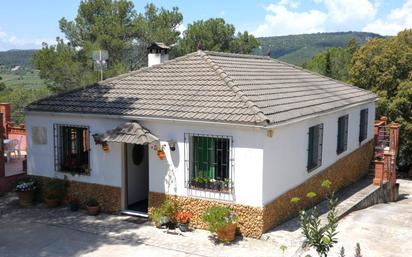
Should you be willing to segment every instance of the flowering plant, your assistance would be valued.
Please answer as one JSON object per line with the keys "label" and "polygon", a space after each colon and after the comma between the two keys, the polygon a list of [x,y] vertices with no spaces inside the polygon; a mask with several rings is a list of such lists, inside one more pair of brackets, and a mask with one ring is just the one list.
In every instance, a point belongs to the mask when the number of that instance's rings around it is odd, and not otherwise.
{"label": "flowering plant", "polygon": [[166,145],[164,143],[163,145],[159,144],[153,144],[151,148],[155,151],[163,151],[165,149]]}
{"label": "flowering plant", "polygon": [[190,213],[191,212],[185,211],[181,211],[183,212],[179,212],[177,216],[177,222],[180,224],[189,224],[192,216]]}
{"label": "flowering plant", "polygon": [[17,182],[15,189],[16,192],[26,192],[34,190],[36,190],[37,186],[35,181],[33,179],[29,178],[30,179],[24,179]]}
{"label": "flowering plant", "polygon": [[65,198],[66,202],[68,202],[70,204],[75,204],[80,203],[80,202],[79,198],[75,195],[67,195]]}

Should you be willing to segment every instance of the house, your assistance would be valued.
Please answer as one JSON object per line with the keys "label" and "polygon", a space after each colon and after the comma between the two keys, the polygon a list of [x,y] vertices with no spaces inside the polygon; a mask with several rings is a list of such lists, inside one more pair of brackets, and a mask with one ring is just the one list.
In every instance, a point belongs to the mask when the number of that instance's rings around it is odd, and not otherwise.
{"label": "house", "polygon": [[[26,109],[26,125],[28,137],[28,173],[41,179],[66,177],[70,182],[70,191],[79,193],[82,198],[93,196],[98,199],[104,210],[111,212],[134,210],[145,212],[167,198],[173,199],[182,208],[190,210],[194,215],[192,224],[202,228],[201,214],[208,206],[227,205],[239,214],[240,232],[246,236],[258,237],[265,231],[296,214],[297,207],[290,203],[291,196],[304,196],[309,190],[324,194],[319,187],[325,177],[332,181],[334,190],[347,185],[365,174],[373,154],[373,132],[376,96],[368,91],[324,77],[268,57],[199,51],[166,62],[168,48],[154,43],[149,49],[149,67],[104,80],[98,84],[43,99],[33,103]],[[304,207],[314,202],[303,201]]]}

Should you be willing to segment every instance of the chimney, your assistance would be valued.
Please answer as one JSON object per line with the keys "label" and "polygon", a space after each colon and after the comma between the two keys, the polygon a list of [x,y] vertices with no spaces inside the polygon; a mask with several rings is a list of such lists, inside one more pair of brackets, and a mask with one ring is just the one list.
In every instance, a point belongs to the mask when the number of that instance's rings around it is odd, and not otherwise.
{"label": "chimney", "polygon": [[169,49],[171,48],[163,43],[155,42],[150,45],[147,49],[148,49],[148,67],[150,67],[154,65],[160,64],[168,60],[170,55],[168,53]]}

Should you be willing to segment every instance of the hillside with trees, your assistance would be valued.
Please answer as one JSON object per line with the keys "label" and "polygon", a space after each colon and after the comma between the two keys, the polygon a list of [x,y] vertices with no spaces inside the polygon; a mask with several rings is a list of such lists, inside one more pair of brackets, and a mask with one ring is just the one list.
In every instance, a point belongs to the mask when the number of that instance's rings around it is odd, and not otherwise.
{"label": "hillside with trees", "polygon": [[346,48],[333,48],[327,49],[316,55],[304,67],[329,77],[351,83],[356,86],[370,90],[376,93],[378,97],[376,113],[378,117],[382,115],[387,116],[390,122],[396,122],[401,125],[400,132],[399,167],[404,170],[412,166],[412,161],[412,30],[406,30],[399,33],[397,36],[389,38],[376,38],[369,41],[359,48],[353,40]]}
{"label": "hillside with trees", "polygon": [[23,68],[27,69],[31,69],[32,67],[32,63],[31,61],[33,53],[37,50],[10,50],[6,51],[0,51],[0,71],[4,69],[8,69],[8,70],[15,66],[20,66]]}
{"label": "hillside with trees", "polygon": [[384,38],[378,34],[363,32],[337,32],[333,33],[321,33],[307,34],[283,36],[265,37],[257,38],[260,45],[260,47],[254,51],[257,54],[262,55],[266,55],[270,54],[271,57],[290,63],[301,66],[302,65],[318,53],[328,48],[333,48],[344,47],[353,39],[360,45],[361,45],[373,38]]}

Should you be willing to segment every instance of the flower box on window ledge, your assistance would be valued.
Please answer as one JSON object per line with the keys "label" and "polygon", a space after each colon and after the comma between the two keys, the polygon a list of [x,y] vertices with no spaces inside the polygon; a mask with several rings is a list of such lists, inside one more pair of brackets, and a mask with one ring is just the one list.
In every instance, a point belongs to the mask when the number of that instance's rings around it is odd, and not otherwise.
{"label": "flower box on window ledge", "polygon": [[196,177],[191,180],[190,185],[190,189],[204,190],[211,191],[227,193],[231,191],[232,186],[232,182],[228,179],[220,180],[212,179],[201,177]]}

